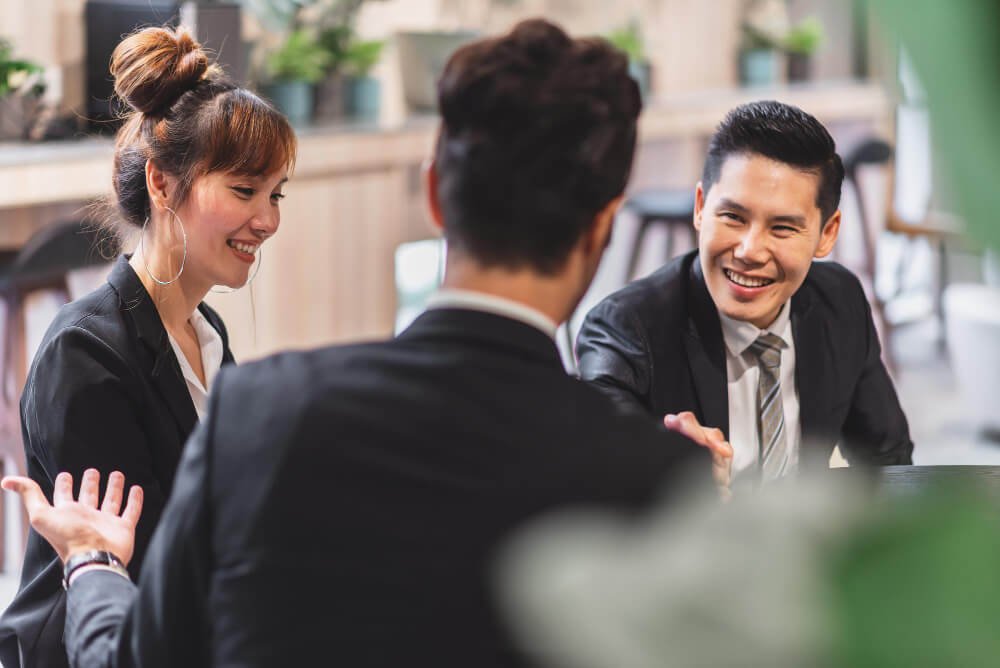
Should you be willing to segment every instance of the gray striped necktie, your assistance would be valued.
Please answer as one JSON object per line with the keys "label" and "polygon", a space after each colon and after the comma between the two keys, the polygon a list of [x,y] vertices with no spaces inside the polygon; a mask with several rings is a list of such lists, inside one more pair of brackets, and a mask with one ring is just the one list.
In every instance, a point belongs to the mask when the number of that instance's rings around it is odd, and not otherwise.
{"label": "gray striped necktie", "polygon": [[784,417],[780,383],[780,365],[781,349],[786,345],[779,336],[764,332],[750,345],[750,350],[758,359],[759,376],[757,394],[759,449],[759,461],[762,480],[766,481],[778,478],[788,472],[789,455],[784,425]]}

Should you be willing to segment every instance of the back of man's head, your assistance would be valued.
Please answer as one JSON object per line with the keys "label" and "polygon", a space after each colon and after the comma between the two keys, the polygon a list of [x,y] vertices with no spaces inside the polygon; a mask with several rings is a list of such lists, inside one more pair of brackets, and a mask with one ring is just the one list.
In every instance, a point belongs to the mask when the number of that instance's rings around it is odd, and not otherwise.
{"label": "back of man's head", "polygon": [[796,107],[774,101],[759,101],[742,105],[730,111],[712,136],[702,176],[702,186],[705,193],[718,181],[724,161],[732,155],[758,155],[818,174],[819,180],[816,203],[821,213],[824,224],[839,206],[844,169],[833,140],[826,128],[813,116]]}
{"label": "back of man's head", "polygon": [[451,57],[437,87],[442,124],[436,151],[437,193],[450,246],[484,265],[518,269],[527,267],[548,275],[555,274],[598,213],[625,189],[636,144],[636,123],[641,104],[637,85],[628,74],[626,56],[599,38],[573,39],[556,26],[540,19],[522,22],[506,35],[464,46]]}

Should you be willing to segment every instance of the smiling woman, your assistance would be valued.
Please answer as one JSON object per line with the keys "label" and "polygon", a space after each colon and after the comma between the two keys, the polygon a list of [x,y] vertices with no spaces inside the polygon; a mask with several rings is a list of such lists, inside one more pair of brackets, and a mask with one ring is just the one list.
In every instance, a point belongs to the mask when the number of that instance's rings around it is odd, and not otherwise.
{"label": "smiling woman", "polygon": [[[281,191],[295,160],[296,138],[286,119],[265,101],[230,82],[185,29],[148,28],[125,38],[112,55],[111,69],[117,94],[129,109],[117,137],[113,173],[114,196],[107,204],[120,229],[138,232],[136,251],[118,259],[105,285],[62,309],[41,342],[26,383],[21,408],[28,473],[51,499],[55,475],[68,470],[77,480],[85,469],[117,470],[144,489],[144,509],[137,528],[135,553],[128,566],[133,577],[138,576],[148,543],[170,492],[183,445],[207,407],[208,391],[221,366],[232,361],[226,330],[219,316],[201,300],[215,284],[239,289],[252,278],[252,266],[260,261],[262,244],[279,229]],[[0,661],[5,666],[67,666],[67,656],[62,640],[65,605],[61,584],[62,564],[46,542],[33,532],[29,536],[19,592],[0,620]]]}

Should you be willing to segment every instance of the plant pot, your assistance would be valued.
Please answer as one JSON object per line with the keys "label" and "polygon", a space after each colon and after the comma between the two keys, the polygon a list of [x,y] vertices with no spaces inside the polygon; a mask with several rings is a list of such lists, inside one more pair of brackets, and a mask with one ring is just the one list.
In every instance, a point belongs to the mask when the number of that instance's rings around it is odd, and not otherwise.
{"label": "plant pot", "polygon": [[342,120],[347,114],[347,85],[345,77],[339,72],[333,72],[316,84],[315,90],[314,113],[315,120],[322,121],[329,121]]}
{"label": "plant pot", "polygon": [[787,54],[787,78],[789,82],[801,82],[811,79],[812,61],[811,56],[807,54],[793,53]]}
{"label": "plant pot", "polygon": [[305,81],[281,81],[270,83],[263,87],[262,91],[287,118],[294,125],[302,125],[310,121],[314,104],[314,85]]}
{"label": "plant pot", "polygon": [[774,49],[750,49],[740,52],[740,68],[741,84],[749,86],[771,86],[779,83],[781,70],[781,53]]}
{"label": "plant pot", "polygon": [[29,139],[29,134],[41,108],[41,99],[35,95],[29,94],[23,95],[16,93],[12,93],[0,98],[0,141],[21,141]]}
{"label": "plant pot", "polygon": [[629,73],[632,78],[636,80],[643,102],[648,101],[651,88],[651,64],[647,61],[641,61],[629,60]]}
{"label": "plant pot", "polygon": [[469,31],[457,32],[401,32],[396,35],[404,92],[404,98],[409,109],[413,111],[432,111],[436,109],[436,83],[449,57],[460,46],[478,37],[478,33]]}
{"label": "plant pot", "polygon": [[354,118],[374,123],[378,121],[380,106],[380,84],[377,78],[367,76],[346,78],[347,106],[348,115]]}

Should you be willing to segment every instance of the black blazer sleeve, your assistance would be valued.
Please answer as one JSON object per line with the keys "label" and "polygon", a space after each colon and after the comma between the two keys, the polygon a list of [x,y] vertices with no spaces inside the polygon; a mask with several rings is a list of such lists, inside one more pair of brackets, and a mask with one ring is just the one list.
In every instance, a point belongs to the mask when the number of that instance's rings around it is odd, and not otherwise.
{"label": "black blazer sleeve", "polygon": [[208,629],[212,626],[207,611],[211,573],[210,492],[208,482],[210,463],[209,448],[211,416],[211,406],[204,422],[195,431],[185,447],[171,496],[149,547],[138,588],[114,573],[97,571],[81,575],[67,593],[66,646],[71,665],[82,668],[114,667],[171,668],[181,666],[206,666],[211,664]]}
{"label": "black blazer sleeve", "polygon": [[[113,470],[122,471],[129,483],[142,486],[144,491],[144,510],[137,529],[137,546],[147,545],[154,529],[154,520],[163,508],[166,491],[162,489],[154,472],[146,435],[137,416],[144,408],[134,399],[142,394],[134,368],[104,341],[91,332],[79,327],[68,327],[57,334],[38,354],[33,382],[26,388],[20,404],[28,458],[36,459],[45,475],[39,481],[50,498],[54,479],[59,472],[66,471],[72,474],[77,488],[84,469],[96,468],[105,476]],[[138,552],[132,561],[137,564],[142,562],[142,554]]]}
{"label": "black blazer sleeve", "polygon": [[842,427],[840,444],[842,453],[851,465],[862,464],[889,465],[912,464],[913,443],[910,438],[907,421],[892,382],[882,361],[881,350],[869,303],[860,284],[854,278],[857,294],[855,298],[863,305],[865,322],[864,344],[865,348],[864,361],[851,398],[849,409]]}
{"label": "black blazer sleeve", "polygon": [[[140,424],[135,397],[141,396],[132,367],[104,341],[87,330],[74,326],[61,330],[38,352],[31,382],[25,389],[21,402],[22,429],[29,473],[51,501],[54,477],[61,471],[71,472],[77,487],[83,471],[92,466],[106,475],[113,470],[122,471],[130,483],[141,485],[145,492],[144,512],[137,528],[137,550],[132,563],[134,576],[153,531],[156,518],[165,503],[165,493],[153,472],[146,435]],[[18,594],[3,615],[3,661],[16,667],[16,656],[24,666],[42,665],[65,666],[66,658],[62,641],[65,600],[61,582],[62,565],[49,544],[31,531],[25,556],[25,571]]]}
{"label": "black blazer sleeve", "polygon": [[588,382],[612,400],[617,407],[624,412],[649,415],[652,411],[651,391],[653,367],[649,343],[645,329],[633,309],[623,307],[613,299],[606,299],[589,312],[578,335],[576,348],[581,379]]}

